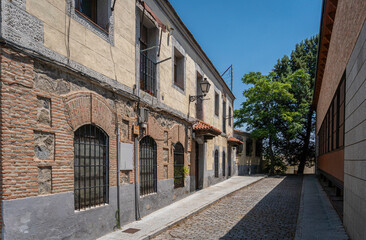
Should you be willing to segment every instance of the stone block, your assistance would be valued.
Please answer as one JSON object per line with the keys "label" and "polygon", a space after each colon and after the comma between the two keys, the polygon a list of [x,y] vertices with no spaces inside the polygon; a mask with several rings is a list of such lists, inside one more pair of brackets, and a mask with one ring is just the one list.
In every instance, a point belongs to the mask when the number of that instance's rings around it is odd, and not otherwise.
{"label": "stone block", "polygon": [[121,139],[128,139],[129,137],[129,122],[125,120],[122,120],[121,125]]}
{"label": "stone block", "polygon": [[168,179],[168,166],[166,165],[164,165],[164,179]]}
{"label": "stone block", "polygon": [[35,131],[37,132],[34,132],[35,148],[34,146],[35,155],[36,159],[41,160],[54,160],[54,152],[55,138],[54,134],[50,133],[42,132]]}
{"label": "stone block", "polygon": [[163,159],[165,163],[168,163],[169,161],[169,149],[163,149]]}
{"label": "stone block", "polygon": [[39,97],[38,95],[37,100],[37,122],[40,124],[42,124],[50,126],[51,124],[51,100],[47,98]]}
{"label": "stone block", "polygon": [[50,194],[52,190],[52,168],[50,167],[39,167],[38,170],[38,184],[39,194]]}
{"label": "stone block", "polygon": [[164,144],[167,145],[168,145],[168,132],[166,131],[164,131]]}

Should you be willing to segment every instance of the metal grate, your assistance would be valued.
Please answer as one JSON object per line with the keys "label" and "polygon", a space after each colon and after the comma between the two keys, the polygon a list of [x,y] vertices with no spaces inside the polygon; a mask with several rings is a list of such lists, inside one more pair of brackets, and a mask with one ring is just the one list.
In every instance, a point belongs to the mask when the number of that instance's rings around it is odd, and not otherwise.
{"label": "metal grate", "polygon": [[215,174],[216,179],[218,176],[219,178],[219,154],[217,149],[215,152],[214,160],[215,170],[214,168]]}
{"label": "metal grate", "polygon": [[174,151],[174,186],[175,188],[184,187],[184,149],[181,143],[178,142],[175,146]]}
{"label": "metal grate", "polygon": [[140,142],[140,195],[144,195],[156,192],[157,190],[157,149],[156,142],[149,136],[145,136]]}
{"label": "metal grate", "polygon": [[148,93],[153,96],[156,96],[156,66],[155,62],[150,59],[149,58],[144,51],[140,55],[140,89]]}
{"label": "metal grate", "polygon": [[225,167],[226,159],[225,152],[223,152],[222,163],[222,172],[223,170],[222,175],[225,176],[226,166]]}
{"label": "metal grate", "polygon": [[108,177],[108,136],[98,127],[94,125],[84,125],[77,130],[74,134],[74,198],[75,210],[79,210],[103,204],[108,203],[108,190],[109,186]]}

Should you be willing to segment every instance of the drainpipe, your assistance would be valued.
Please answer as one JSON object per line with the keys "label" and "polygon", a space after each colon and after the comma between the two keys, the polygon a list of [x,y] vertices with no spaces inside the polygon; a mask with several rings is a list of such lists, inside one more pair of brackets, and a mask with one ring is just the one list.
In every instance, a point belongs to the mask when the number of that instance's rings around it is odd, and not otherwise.
{"label": "drainpipe", "polygon": [[[134,171],[135,169],[135,175],[134,173],[135,179],[135,214],[136,220],[140,220],[141,219],[140,215],[139,206],[139,190],[138,171],[138,157],[139,145],[138,136],[135,136],[134,143],[134,152],[135,166]],[[138,108],[137,108],[138,110],[140,109]]]}
{"label": "drainpipe", "polygon": [[119,230],[120,226],[120,160],[119,162],[120,154],[120,140],[119,129],[118,127],[116,128],[117,134],[117,217],[117,226],[116,226]]}
{"label": "drainpipe", "polygon": [[[134,169],[135,175],[134,173],[135,191],[135,218],[136,220],[140,220],[141,219],[140,215],[139,206],[139,198],[140,200],[139,193],[139,177],[138,179],[139,171],[138,167],[139,161],[138,162],[139,153],[139,133],[134,139],[134,162],[135,164]],[[135,90],[137,93],[138,101],[136,111],[138,113],[137,116],[137,125],[139,125],[140,108],[139,105],[140,105],[139,86],[134,85],[135,89]]]}

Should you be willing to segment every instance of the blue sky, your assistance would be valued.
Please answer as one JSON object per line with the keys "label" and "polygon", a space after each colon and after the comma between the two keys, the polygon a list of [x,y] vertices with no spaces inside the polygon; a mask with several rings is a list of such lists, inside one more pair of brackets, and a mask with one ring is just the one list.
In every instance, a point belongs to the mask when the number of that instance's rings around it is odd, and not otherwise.
{"label": "blue sky", "polygon": [[183,21],[193,34],[220,73],[224,72],[230,64],[233,64],[234,74],[234,84],[233,91],[236,98],[234,105],[234,109],[240,108],[240,105],[244,99],[242,93],[246,86],[240,81],[244,74],[254,71],[268,74],[279,59],[284,55],[289,55],[297,43],[318,33],[319,31],[322,1],[317,0],[215,0],[169,0]]}

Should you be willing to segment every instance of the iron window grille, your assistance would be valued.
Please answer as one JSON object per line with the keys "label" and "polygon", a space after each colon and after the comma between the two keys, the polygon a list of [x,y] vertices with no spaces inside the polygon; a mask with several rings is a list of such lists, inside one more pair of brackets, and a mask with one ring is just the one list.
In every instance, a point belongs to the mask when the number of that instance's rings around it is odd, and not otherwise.
{"label": "iron window grille", "polygon": [[[140,89],[145,92],[148,93],[153,96],[156,96],[156,64],[153,60],[148,57],[148,53],[149,52],[145,51],[140,53]],[[149,36],[147,27],[142,25],[141,28],[140,40],[141,46],[141,50],[146,50],[148,47]]]}
{"label": "iron window grille", "polygon": [[225,158],[225,152],[223,152],[222,165],[222,172],[223,170],[222,174],[225,178],[225,174],[226,168],[225,164],[226,158],[225,160],[226,156]]}
{"label": "iron window grille", "polygon": [[175,188],[184,187],[184,149],[181,143],[177,142],[179,143],[175,144],[174,153],[174,186]]}
{"label": "iron window grille", "polygon": [[155,140],[149,136],[145,136],[140,142],[140,151],[139,155],[140,161],[140,195],[145,195],[157,192],[157,146]]}
{"label": "iron window grille", "polygon": [[156,63],[147,56],[146,52],[141,52],[140,57],[140,89],[145,92],[153,96],[156,96]]}
{"label": "iron window grille", "polygon": [[108,195],[109,186],[108,173],[108,135],[101,129],[94,125],[89,124],[81,127],[74,132],[74,198],[75,210],[79,210],[89,208],[107,203],[109,202]]}
{"label": "iron window grille", "polygon": [[215,169],[214,168],[215,173],[215,177],[218,178],[219,176],[219,157],[218,150],[215,151],[214,161]]}

